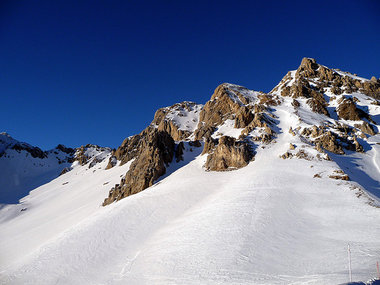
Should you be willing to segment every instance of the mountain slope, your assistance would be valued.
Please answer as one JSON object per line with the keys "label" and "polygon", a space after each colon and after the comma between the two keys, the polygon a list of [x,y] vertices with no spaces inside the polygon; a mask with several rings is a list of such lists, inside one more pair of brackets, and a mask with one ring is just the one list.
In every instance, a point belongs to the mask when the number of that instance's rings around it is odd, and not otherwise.
{"label": "mountain slope", "polygon": [[60,144],[52,150],[44,151],[37,147],[32,146],[26,143],[15,140],[8,133],[0,133],[0,205],[3,204],[17,203],[19,199],[28,194],[31,190],[52,180],[65,173],[78,163],[84,165],[90,162],[88,166],[90,168],[107,158],[108,160],[111,149],[89,144],[76,149],[68,148]]}
{"label": "mountain slope", "polygon": [[[288,74],[274,90],[267,94],[256,92],[233,84],[221,84],[204,106],[187,103],[159,110],[150,126],[140,134],[125,140],[120,147],[93,168],[76,163],[69,172],[33,191],[18,204],[1,208],[0,250],[8,259],[0,259],[0,281],[6,284],[283,284],[339,284],[347,281],[347,243],[351,245],[354,280],[367,280],[375,275],[375,265],[380,255],[380,209],[379,106],[371,103],[376,102],[377,82],[361,79],[356,91],[346,92],[351,82],[340,85],[332,82],[351,75],[323,67],[310,59],[304,59],[299,69]],[[100,206],[113,184],[109,202],[105,208]],[[330,94],[334,84],[341,89],[341,94]],[[137,171],[146,161],[151,167]],[[129,196],[131,188],[140,193]],[[374,93],[362,94],[367,89]]]}
{"label": "mountain slope", "polygon": [[38,148],[16,140],[6,133],[0,133],[0,195],[0,203],[17,203],[19,199],[25,196],[33,189],[56,178],[64,168],[70,166],[74,150],[66,148],[61,145],[52,150],[45,152]]}

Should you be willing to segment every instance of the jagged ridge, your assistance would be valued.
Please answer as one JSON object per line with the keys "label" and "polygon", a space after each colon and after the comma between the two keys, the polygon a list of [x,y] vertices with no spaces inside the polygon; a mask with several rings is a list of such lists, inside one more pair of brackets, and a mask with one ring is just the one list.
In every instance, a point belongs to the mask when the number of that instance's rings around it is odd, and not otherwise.
{"label": "jagged ridge", "polygon": [[[121,182],[111,190],[103,205],[110,203],[141,191],[152,185],[161,175],[165,174],[167,166],[172,162],[175,150],[183,148],[182,141],[189,141],[199,146],[203,145],[202,155],[208,156],[204,166],[206,170],[220,171],[237,169],[245,166],[254,159],[255,149],[261,145],[269,143],[276,137],[277,127],[276,117],[273,113],[274,108],[283,103],[283,97],[293,97],[294,112],[302,123],[296,128],[289,130],[294,136],[298,136],[309,145],[321,153],[320,158],[330,159],[325,151],[344,155],[345,150],[363,152],[364,148],[361,144],[368,136],[377,134],[378,129],[368,110],[364,108],[368,103],[379,106],[380,92],[380,81],[374,78],[368,80],[349,73],[327,68],[310,58],[304,58],[296,71],[290,71],[270,93],[265,93],[253,91],[241,86],[225,83],[218,86],[209,100],[204,106],[191,102],[182,102],[169,107],[159,109],[156,113],[151,125],[140,134],[126,139],[109,160],[108,168],[115,166],[119,160],[121,165],[135,158],[131,168]],[[304,116],[305,112],[318,113],[320,124],[310,126]],[[281,157],[284,158],[298,157],[303,158],[310,157],[305,151],[294,153],[295,146]],[[163,144],[156,144],[157,135],[163,138]],[[162,149],[170,155],[161,155]]]}

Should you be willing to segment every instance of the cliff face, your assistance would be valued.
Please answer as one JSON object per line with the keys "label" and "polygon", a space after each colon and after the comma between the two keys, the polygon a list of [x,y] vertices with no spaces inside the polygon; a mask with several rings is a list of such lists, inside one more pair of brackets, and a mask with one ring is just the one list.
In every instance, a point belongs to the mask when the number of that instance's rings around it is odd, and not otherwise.
{"label": "cliff face", "polygon": [[103,205],[106,205],[114,201],[119,200],[128,196],[139,192],[149,187],[161,176],[166,173],[166,166],[172,161],[175,154],[176,145],[174,139],[167,132],[159,130],[155,128],[147,128],[141,136],[140,145],[140,151],[131,165],[129,170],[119,184],[114,187],[110,192],[109,197],[105,199]]}
{"label": "cliff face", "polygon": [[[379,130],[378,123],[372,118],[371,111],[380,104],[380,81],[375,78],[369,80],[335,69],[331,69],[317,63],[314,59],[304,58],[297,70],[289,72],[271,92],[267,93],[253,91],[241,86],[225,83],[219,85],[204,106],[191,102],[183,102],[157,111],[151,124],[140,134],[127,138],[109,159],[107,169],[133,161],[129,170],[119,183],[112,188],[103,206],[141,191],[150,186],[165,173],[169,164],[181,160],[180,156],[184,153],[183,142],[203,147],[202,155],[207,156],[204,166],[205,171],[224,171],[242,168],[255,159],[255,149],[275,142],[278,132],[287,131],[321,153],[319,157],[330,159],[326,153],[344,154],[351,151],[363,152],[368,137],[376,134]],[[276,107],[284,104],[284,98],[292,98],[290,109],[299,122],[288,130],[281,130],[276,112]],[[293,145],[281,158],[310,158],[306,151],[296,151],[297,145]]]}

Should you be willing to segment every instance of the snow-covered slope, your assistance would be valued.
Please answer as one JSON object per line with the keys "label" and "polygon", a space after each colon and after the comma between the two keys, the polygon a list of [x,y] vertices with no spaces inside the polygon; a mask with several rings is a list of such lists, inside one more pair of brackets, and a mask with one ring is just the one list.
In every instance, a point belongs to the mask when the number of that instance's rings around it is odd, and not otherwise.
{"label": "snow-covered slope", "polygon": [[[376,262],[380,257],[380,144],[379,123],[380,109],[374,104],[375,98],[363,94],[359,89],[353,92],[330,95],[343,97],[339,104],[329,99],[319,105],[312,100],[321,100],[319,95],[309,90],[313,80],[302,74],[302,64],[299,70],[292,72],[268,95],[230,84],[222,85],[205,106],[195,105],[186,111],[180,107],[167,108],[156,114],[154,124],[163,131],[169,130],[181,140],[174,144],[175,158],[166,168],[166,174],[145,190],[104,207],[100,206],[111,187],[125,180],[126,171],[138,171],[132,167],[137,160],[144,161],[135,150],[144,151],[137,140],[149,140],[149,133],[130,138],[115,152],[103,154],[97,165],[89,168],[90,160],[83,164],[74,163],[71,171],[34,190],[17,205],[7,205],[0,210],[0,283],[9,284],[340,284],[348,281],[347,244],[351,247],[353,280],[366,280],[376,276]],[[243,151],[246,143],[255,154],[249,165],[233,171],[206,171],[205,166],[213,155],[218,162],[220,154],[228,170]],[[349,96],[356,96],[355,106],[365,111],[367,115],[355,121],[342,119],[341,103]],[[330,84],[326,80],[323,95],[329,97]],[[156,152],[162,152],[160,136],[152,136],[159,141]],[[225,136],[233,137],[229,144],[221,145]],[[185,125],[190,134],[177,132]],[[197,143],[191,140],[203,137],[205,142]],[[350,102],[351,115],[357,111]],[[313,71],[321,67],[312,65]],[[308,81],[303,89],[298,87]],[[289,85],[289,93],[283,91]]]}
{"label": "snow-covered slope", "polygon": [[39,148],[16,140],[6,133],[0,133],[0,204],[16,204],[22,197],[26,196],[29,192],[37,187],[49,182],[56,178],[61,174],[70,170],[76,161],[83,165],[89,163],[88,167],[90,168],[109,157],[111,149],[89,144],[76,149],[68,148],[60,144],[56,148],[47,151],[43,151]]}

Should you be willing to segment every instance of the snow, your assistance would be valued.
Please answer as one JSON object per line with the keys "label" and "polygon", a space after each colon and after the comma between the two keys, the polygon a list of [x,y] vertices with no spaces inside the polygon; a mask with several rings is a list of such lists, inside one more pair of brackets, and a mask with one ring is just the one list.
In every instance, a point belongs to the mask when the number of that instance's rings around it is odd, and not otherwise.
{"label": "snow", "polygon": [[57,157],[62,160],[67,155],[56,149],[57,154],[52,153],[45,158],[33,158],[30,153],[24,150],[19,152],[12,149],[7,149],[2,157],[0,157],[0,170],[1,174],[0,177],[0,203],[17,203],[19,199],[28,194],[28,192],[37,187],[50,181],[59,175],[63,168],[70,166],[70,163],[63,163],[59,164]]}
{"label": "snow", "polygon": [[293,70],[291,71],[290,72],[291,79],[290,81],[286,83],[284,87],[288,86],[291,87],[295,82],[296,78],[295,74],[296,75],[297,70]]}
{"label": "snow", "polygon": [[368,79],[354,75],[348,72],[344,72],[336,69],[333,70],[339,74],[339,75],[343,76],[347,76],[353,79],[359,80],[363,82],[364,81],[369,81]]}
{"label": "snow", "polygon": [[263,94],[260,92],[251,90],[239,85],[228,83],[224,83],[224,85],[228,88],[230,92],[228,93],[231,99],[235,100],[233,101],[241,105],[245,105],[239,98],[238,94],[242,95],[244,97],[250,101],[251,103],[256,101],[258,95]]}
{"label": "snow", "polygon": [[[312,153],[312,148],[290,134],[288,129],[302,123],[291,107],[291,98],[285,98],[283,104],[274,111],[280,122],[278,127],[281,131],[275,142],[259,149],[254,161],[244,168],[227,172],[207,172],[202,168],[207,156],[199,154],[201,148],[190,151],[190,146],[186,144],[185,161],[170,165],[167,176],[146,190],[105,207],[99,207],[110,188],[128,170],[129,164],[104,170],[107,159],[93,169],[78,165],[72,171],[33,191],[18,205],[8,206],[0,210],[0,242],[0,283],[9,284],[338,284],[348,281],[347,256],[347,243],[351,245],[353,274],[354,280],[367,280],[375,275],[375,265],[380,253],[380,209],[369,205],[368,195],[357,196],[357,189],[365,188],[373,199],[379,199],[379,135],[372,137],[369,143],[373,148],[366,154],[354,154],[336,162],[323,160],[279,159],[279,155],[287,151],[290,142]],[[339,169],[352,170],[353,181],[330,180],[329,175]],[[236,131],[230,121],[217,130],[229,135]],[[359,156],[363,161],[355,170],[352,165],[359,161]],[[308,123],[316,123],[314,117],[308,116]],[[360,179],[365,174],[369,180]],[[313,178],[318,173],[322,178]],[[22,206],[28,210],[20,212]]]}
{"label": "snow", "polygon": [[235,120],[227,119],[223,124],[219,125],[215,131],[212,136],[214,138],[218,138],[222,136],[230,136],[236,138],[234,139],[238,139],[241,134],[241,133],[244,128],[234,128],[235,122]]}
{"label": "snow", "polygon": [[190,102],[185,102],[183,103],[187,103],[187,107],[191,110],[188,110],[179,106],[171,110],[169,110],[169,112],[166,116],[166,120],[173,121],[173,122],[178,128],[180,130],[193,132],[196,128],[198,124],[199,120],[199,115],[203,105]]}
{"label": "snow", "polygon": [[1,225],[0,232],[0,250],[1,254],[0,261],[0,269],[6,267],[12,264],[19,259],[27,256],[47,242],[57,237],[67,229],[75,225],[95,212],[100,208],[103,201],[112,186],[120,181],[120,177],[126,173],[132,161],[120,167],[115,167],[108,170],[104,170],[109,160],[105,160],[90,169],[86,166],[75,165],[70,172],[60,176],[52,181],[31,191],[29,195],[20,200],[20,204],[3,206],[0,211],[0,221]]}

